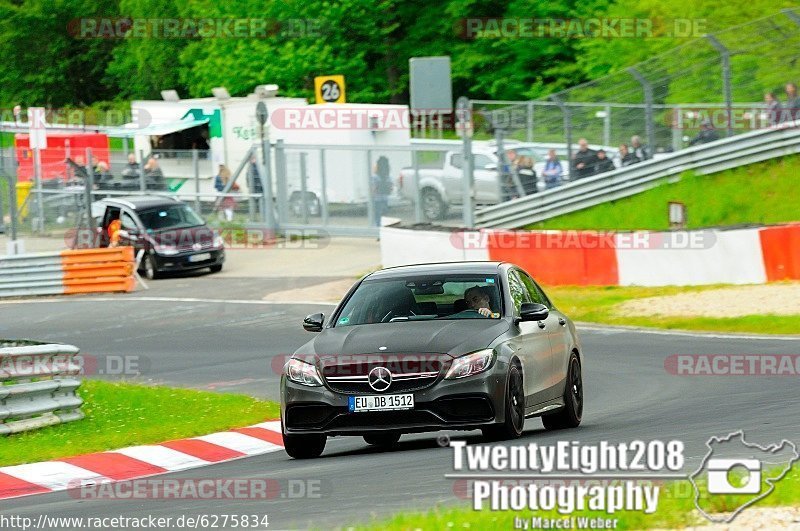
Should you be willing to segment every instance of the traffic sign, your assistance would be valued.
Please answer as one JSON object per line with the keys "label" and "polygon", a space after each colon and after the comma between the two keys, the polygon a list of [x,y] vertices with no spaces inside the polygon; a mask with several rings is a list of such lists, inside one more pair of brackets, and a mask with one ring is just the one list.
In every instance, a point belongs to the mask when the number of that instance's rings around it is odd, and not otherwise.
{"label": "traffic sign", "polygon": [[315,94],[317,103],[345,103],[345,81],[343,75],[332,75],[328,76],[319,76],[315,77]]}

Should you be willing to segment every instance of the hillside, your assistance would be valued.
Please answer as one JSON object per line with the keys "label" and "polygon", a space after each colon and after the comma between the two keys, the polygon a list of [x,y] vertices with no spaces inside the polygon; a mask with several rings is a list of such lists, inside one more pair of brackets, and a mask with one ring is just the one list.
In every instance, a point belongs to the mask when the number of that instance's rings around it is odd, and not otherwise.
{"label": "hillside", "polygon": [[528,227],[542,229],[647,229],[656,230],[669,228],[667,206],[670,201],[683,202],[687,208],[687,228],[699,228],[754,223],[761,224],[800,221],[800,201],[797,194],[800,183],[800,156],[792,156],[781,159],[754,164],[707,176],[692,175],[689,171],[682,175],[679,183],[665,184],[638,195],[554,218]]}

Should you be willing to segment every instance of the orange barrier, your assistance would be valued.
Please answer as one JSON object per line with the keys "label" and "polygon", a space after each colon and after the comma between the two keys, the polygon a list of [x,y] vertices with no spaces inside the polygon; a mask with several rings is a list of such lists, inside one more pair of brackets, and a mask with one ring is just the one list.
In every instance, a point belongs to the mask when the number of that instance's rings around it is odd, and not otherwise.
{"label": "orange barrier", "polygon": [[795,280],[800,280],[800,225],[788,225],[784,226],[763,228],[759,233],[764,264],[768,281]]}
{"label": "orange barrier", "polygon": [[499,260],[515,263],[527,271],[544,284],[557,285],[617,285],[619,281],[617,259],[613,239],[590,232],[570,233],[554,231],[493,231],[487,237],[487,247],[490,260]]}
{"label": "orange barrier", "polygon": [[132,292],[136,284],[133,277],[134,269],[134,251],[132,247],[117,247],[113,248],[67,250],[61,252],[61,262],[62,262],[64,294],[94,293],[101,292]]}

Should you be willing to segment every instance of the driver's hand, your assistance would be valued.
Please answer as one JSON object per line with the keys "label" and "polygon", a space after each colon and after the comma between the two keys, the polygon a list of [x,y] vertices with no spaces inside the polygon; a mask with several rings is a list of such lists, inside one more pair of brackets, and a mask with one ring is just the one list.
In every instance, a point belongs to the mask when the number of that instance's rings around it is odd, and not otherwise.
{"label": "driver's hand", "polygon": [[485,317],[490,317],[491,313],[492,313],[490,309],[486,308],[481,308],[477,310],[479,314],[480,314]]}

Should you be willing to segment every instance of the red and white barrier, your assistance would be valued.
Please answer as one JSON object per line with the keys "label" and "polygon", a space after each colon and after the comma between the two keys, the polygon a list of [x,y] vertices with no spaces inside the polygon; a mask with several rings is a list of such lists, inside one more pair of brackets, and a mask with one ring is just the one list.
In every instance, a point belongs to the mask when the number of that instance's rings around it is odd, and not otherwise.
{"label": "red and white barrier", "polygon": [[506,231],[502,230],[456,231],[414,230],[388,226],[381,228],[381,254],[384,267],[418,263],[472,260],[496,260],[513,262],[527,270],[543,283],[551,285],[636,285],[643,286],[733,284],[761,284],[772,281],[800,280],[800,223],[780,226],[726,230],[674,231],[662,232],[640,231],[626,233],[587,231]]}

